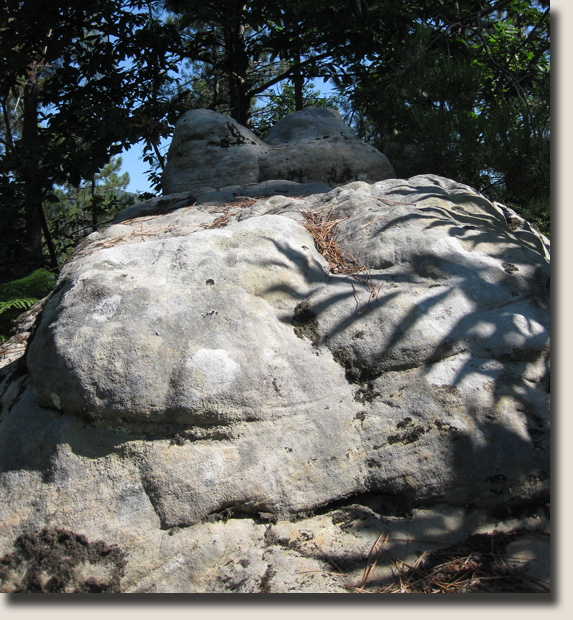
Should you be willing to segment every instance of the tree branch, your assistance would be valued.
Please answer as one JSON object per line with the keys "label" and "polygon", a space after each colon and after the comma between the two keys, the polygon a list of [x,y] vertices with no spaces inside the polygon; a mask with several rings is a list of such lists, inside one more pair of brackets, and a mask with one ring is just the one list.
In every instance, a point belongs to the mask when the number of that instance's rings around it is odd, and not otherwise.
{"label": "tree branch", "polygon": [[5,125],[6,129],[6,141],[2,140],[8,150],[13,150],[14,146],[12,131],[9,115],[7,107],[7,101],[5,98],[2,102],[2,111]]}
{"label": "tree branch", "polygon": [[262,85],[250,90],[248,96],[253,97],[259,94],[268,88],[288,78],[296,72],[296,71],[317,61],[323,60],[331,55],[329,51],[323,53],[298,63],[294,64],[281,74],[273,78]]}
{"label": "tree branch", "polygon": [[440,31],[425,48],[422,56],[430,50],[436,42],[450,31],[457,27],[464,25],[464,23],[471,22],[475,20],[479,20],[484,16],[497,10],[500,10],[504,8],[514,0],[499,0],[497,3],[488,9],[471,12],[469,12],[459,17],[458,21],[446,25],[444,30]]}

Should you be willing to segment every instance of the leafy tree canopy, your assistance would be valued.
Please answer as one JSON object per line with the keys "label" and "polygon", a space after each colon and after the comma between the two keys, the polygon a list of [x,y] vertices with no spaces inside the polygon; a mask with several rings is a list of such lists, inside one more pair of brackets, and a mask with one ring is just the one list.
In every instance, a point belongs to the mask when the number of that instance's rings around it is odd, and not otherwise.
{"label": "leafy tree canopy", "polygon": [[208,107],[228,114],[261,133],[283,114],[320,101],[307,87],[313,78],[325,78],[337,87],[337,103],[361,137],[381,148],[390,158],[399,176],[433,172],[473,185],[491,197],[507,201],[548,231],[549,213],[550,66],[549,2],[528,0],[282,0],[85,0],[81,3],[62,0],[5,0],[0,9],[0,239],[10,239],[21,259],[34,268],[44,265],[47,255],[56,268],[59,250],[53,218],[63,213],[45,205],[63,203],[55,187],[88,185],[113,156],[140,139],[145,141],[145,158],[159,167],[154,173],[158,181],[164,159],[158,145],[169,136],[177,117],[189,107]]}
{"label": "leafy tree canopy", "polygon": [[399,176],[430,172],[447,176],[472,185],[492,198],[507,201],[547,232],[549,224],[550,136],[550,106],[549,3],[520,0],[476,1],[409,3],[410,27],[382,54],[376,53],[352,65],[338,83],[348,98],[359,134],[385,152],[393,163]]}
{"label": "leafy tree canopy", "polygon": [[0,11],[0,98],[3,124],[0,128],[0,208],[7,218],[2,217],[3,228],[0,232],[13,231],[31,263],[42,264],[42,234],[49,247],[54,268],[55,257],[42,205],[56,183],[79,184],[82,179],[88,179],[126,146],[155,131],[167,112],[162,93],[172,61],[171,48],[176,48],[177,31],[159,19],[152,10],[155,3],[142,0],[87,0],[80,2],[53,0],[5,0]]}

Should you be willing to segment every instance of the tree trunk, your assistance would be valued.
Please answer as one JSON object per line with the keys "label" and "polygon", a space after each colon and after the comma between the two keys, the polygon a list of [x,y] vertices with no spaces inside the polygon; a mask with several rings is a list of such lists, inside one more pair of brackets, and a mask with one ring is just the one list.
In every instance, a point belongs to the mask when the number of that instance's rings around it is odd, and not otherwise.
{"label": "tree trunk", "polygon": [[[220,100],[220,77],[214,65],[213,66],[213,94],[211,108],[212,110],[217,111],[219,106]],[[213,44],[211,51],[212,58],[216,59],[218,55],[216,46]]]}
{"label": "tree trunk", "polygon": [[301,59],[299,51],[294,57],[295,64],[295,68],[293,74],[292,81],[294,89],[295,103],[295,110],[299,111],[303,109],[304,101],[303,96],[304,78],[303,78],[300,66]]}
{"label": "tree trunk", "polygon": [[26,239],[31,256],[31,261],[38,266],[42,266],[43,260],[42,220],[41,215],[43,196],[38,157],[38,63],[34,62],[29,67],[23,94],[23,110],[22,143],[27,163],[22,172],[24,184],[23,190],[25,207]]}
{"label": "tree trunk", "polygon": [[92,231],[97,230],[97,209],[98,203],[97,196],[96,173],[93,173],[91,183],[91,217]]}
{"label": "tree trunk", "polygon": [[244,27],[242,15],[238,14],[232,25],[224,28],[225,60],[225,67],[229,84],[230,109],[231,115],[241,125],[246,126],[250,125],[251,111],[251,97],[248,79],[249,59],[244,38]]}
{"label": "tree trunk", "polygon": [[29,67],[23,94],[23,112],[22,139],[25,161],[22,172],[26,230],[26,241],[30,255],[30,264],[35,268],[44,266],[43,249],[43,235],[47,245],[53,269],[58,270],[57,258],[43,209],[46,187],[40,171],[40,155],[41,149],[38,122],[39,110],[38,83],[40,64],[35,60]]}

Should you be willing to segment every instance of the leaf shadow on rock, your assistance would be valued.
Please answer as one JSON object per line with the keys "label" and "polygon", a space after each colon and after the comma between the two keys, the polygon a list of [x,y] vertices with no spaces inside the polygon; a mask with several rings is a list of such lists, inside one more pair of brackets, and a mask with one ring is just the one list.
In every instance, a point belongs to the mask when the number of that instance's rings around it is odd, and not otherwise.
{"label": "leaf shadow on rock", "polygon": [[[345,498],[346,510],[360,510],[365,506],[381,518],[371,517],[368,525],[353,526],[373,542],[381,532],[389,533],[390,541],[380,560],[384,576],[368,577],[368,591],[378,591],[396,578],[401,559],[411,563],[423,554],[450,548],[462,562],[472,556],[491,572],[474,591],[526,593],[547,591],[548,584],[529,578],[526,571],[507,572],[502,557],[507,546],[525,533],[527,529],[475,534],[483,524],[481,509],[490,510],[494,521],[499,520],[543,517],[549,497],[549,440],[549,370],[535,377],[527,377],[526,364],[549,359],[549,310],[545,287],[548,269],[540,265],[532,278],[521,280],[511,301],[483,305],[484,299],[496,299],[499,283],[488,281],[486,268],[468,270],[466,265],[450,261],[441,261],[440,266],[446,276],[457,278],[454,287],[464,295],[474,309],[452,321],[448,333],[435,344],[420,367],[423,375],[430,372],[435,364],[457,357],[462,361],[448,372],[447,385],[455,388],[474,375],[479,375],[492,396],[491,408],[485,409],[469,402],[466,409],[473,426],[471,431],[448,426],[447,419],[421,422],[421,434],[440,433],[444,449],[436,457],[444,458],[451,476],[440,492],[422,497],[407,483],[391,485],[374,475],[366,483],[370,493]],[[365,544],[363,553],[324,544],[304,552],[324,564],[324,570],[340,574],[341,583],[350,589],[360,586],[355,574],[366,567],[368,549]],[[352,327],[358,329],[372,316],[400,294],[396,292],[370,301],[362,313],[357,310],[321,332],[321,343],[328,347],[329,340]],[[405,511],[437,505],[460,507],[454,518],[434,512],[425,517],[417,510],[410,525],[407,514],[390,527],[383,515],[396,515],[398,496]],[[420,318],[419,307],[413,307],[400,322],[379,355],[382,359],[413,329]],[[355,292],[351,289],[314,304],[308,299],[308,307],[318,323],[329,307],[354,298]],[[411,274],[370,274],[375,285],[409,281],[418,275],[414,264]],[[445,302],[451,292],[449,288],[424,299],[422,310],[426,314]],[[350,378],[365,387],[385,373],[401,369],[396,366],[383,370],[363,369],[363,379]],[[411,449],[418,439],[403,433],[403,449]],[[503,403],[509,401],[515,413],[515,420],[503,415]],[[488,327],[481,337],[471,336],[483,323]],[[546,562],[545,555],[533,556],[532,565]],[[512,272],[501,277],[505,286],[512,281]],[[369,463],[373,470],[383,464],[372,457]],[[432,255],[419,255],[419,263],[432,259]],[[382,401],[385,395],[379,394],[372,399]],[[502,260],[508,257],[501,251],[497,257]],[[484,554],[483,545],[488,545],[489,554]],[[515,323],[515,317],[523,317],[523,322]],[[381,455],[381,461],[392,457]]]}
{"label": "leaf shadow on rock", "polygon": [[[283,242],[282,243],[271,237],[263,237],[264,241],[273,244],[278,252],[283,255],[288,263],[290,263],[300,275],[310,285],[326,282],[329,276],[326,270],[326,266],[321,264],[313,257],[312,261],[309,254]],[[266,260],[256,263],[266,267],[274,267],[285,268],[285,263],[281,261],[274,261]],[[277,287],[270,287],[265,290],[270,293],[278,291],[291,291],[294,296],[302,297],[294,292],[292,287],[279,286]],[[305,245],[302,249],[306,249]]]}
{"label": "leaf shadow on rock", "polygon": [[[350,384],[370,395],[365,417],[378,413],[381,424],[388,411],[385,376],[400,371],[419,371],[419,376],[426,379],[440,364],[445,367],[428,382],[455,390],[473,377],[491,394],[491,406],[487,409],[468,400],[466,410],[474,428],[456,428],[444,414],[423,415],[435,396],[429,392],[412,398],[412,410],[419,406],[420,417],[407,424],[398,414],[391,434],[388,426],[370,437],[365,431],[362,438],[367,471],[355,494],[333,499],[315,509],[325,514],[368,508],[375,515],[366,520],[362,533],[373,540],[388,527],[383,515],[399,512],[406,522],[414,509],[438,503],[462,508],[455,521],[438,515],[417,516],[417,537],[430,541],[429,546],[463,540],[477,525],[474,507],[489,506],[506,516],[519,510],[521,501],[543,504],[548,500],[549,452],[548,372],[527,376],[526,365],[549,357],[548,310],[544,280],[548,271],[541,262],[533,278],[520,278],[500,268],[499,281],[491,281],[487,267],[480,269],[457,260],[420,253],[408,268],[370,271],[373,286],[382,286],[380,294],[372,298],[352,276],[329,275],[304,252],[270,239],[296,271],[319,291],[337,285],[333,295],[304,294],[283,284],[268,287],[263,296],[279,293],[292,297],[296,307],[305,302],[320,337],[314,345],[329,349],[335,360],[345,366]],[[46,482],[58,482],[59,472],[52,467],[59,448],[67,443],[74,454],[97,461],[113,456],[128,457],[127,443],[135,439],[148,439],[143,435],[94,431],[88,423],[51,411],[49,424],[42,409],[30,407],[27,417],[14,422],[4,438],[21,437],[22,447],[18,459],[8,462],[5,450],[2,472],[24,469],[42,471]],[[391,312],[392,306],[413,282],[428,293],[392,323],[393,327],[386,341],[371,356],[341,355],[341,338],[346,334],[364,332],[367,338],[384,312]],[[446,304],[450,295],[456,294],[466,300],[469,310],[449,318],[446,331],[438,333],[424,350],[405,361],[398,351],[425,318]],[[432,436],[440,438],[441,448],[419,472],[429,479],[421,491],[399,468],[400,453],[422,458],[424,440]],[[325,562],[325,568],[338,566],[344,571],[362,566],[368,552],[346,551],[324,545],[312,551],[312,557]],[[501,228],[472,237],[471,243],[516,241]],[[435,480],[431,459],[444,461],[448,480]],[[396,541],[391,553],[398,559],[411,551],[409,542]],[[515,293],[510,300],[498,302],[500,287],[508,287]],[[483,227],[480,218],[463,214],[465,226]],[[277,310],[279,321],[292,325],[296,315]],[[26,438],[29,428],[43,428],[45,432],[31,442]],[[465,233],[451,220],[448,235],[457,238]],[[437,278],[425,275],[428,262],[435,263]],[[505,403],[516,413],[515,420],[503,415]],[[282,261],[267,261],[266,266],[285,267]],[[502,250],[492,257],[502,261],[507,258]],[[359,307],[356,302],[357,292],[365,302]],[[346,308],[343,312],[331,314],[339,306]],[[524,242],[524,249],[531,253],[532,247]],[[389,224],[375,234],[389,231]],[[400,385],[409,383],[406,375]],[[391,474],[393,460],[397,471]],[[322,322],[330,312],[332,319]]]}
{"label": "leaf shadow on rock", "polygon": [[[306,299],[307,310],[316,322],[320,336],[314,343],[326,347],[346,368],[348,380],[364,390],[385,374],[401,370],[418,369],[422,377],[429,375],[439,364],[451,366],[438,374],[445,385],[455,388],[475,377],[474,383],[491,393],[491,404],[487,410],[468,401],[467,414],[473,420],[474,432],[464,437],[464,431],[458,432],[450,450],[453,488],[466,484],[476,474],[475,463],[484,463],[483,484],[489,482],[490,496],[503,493],[512,476],[516,483],[538,487],[541,495],[548,493],[549,445],[549,313],[546,286],[550,270],[542,258],[525,278],[503,262],[493,281],[491,261],[482,268],[451,258],[440,257],[438,279],[425,276],[420,267],[437,259],[433,254],[418,254],[408,269],[370,272],[371,283],[375,287],[416,283],[429,291],[434,285],[441,288],[436,294],[423,296],[423,302],[411,303],[411,307],[394,325],[392,332],[381,347],[369,350],[374,354],[362,360],[344,349],[352,339],[342,337],[351,332],[368,334],[385,319],[382,312],[391,310],[391,305],[401,294],[400,290],[378,294],[360,309],[356,299],[360,285],[349,276],[331,276],[331,281],[347,281],[346,291]],[[400,346],[426,317],[441,307],[445,306],[447,330],[438,338],[428,334],[430,345],[406,361]],[[517,238],[496,225],[493,231],[489,230],[472,238],[474,245],[511,242],[515,253],[525,252],[523,258],[533,259],[532,250],[541,253],[539,248]],[[483,228],[484,218],[464,213],[464,219],[471,230]],[[448,298],[454,294],[463,299],[467,308],[457,312],[454,306],[448,308]],[[335,307],[346,303],[346,309],[323,323],[323,318]],[[461,233],[450,218],[448,234],[456,238]],[[490,258],[502,261],[508,257],[502,248]],[[515,420],[504,419],[503,410],[508,407],[515,413]],[[528,451],[545,457],[520,460]],[[536,365],[538,370],[528,371],[528,365]],[[283,317],[285,323],[293,318]]]}

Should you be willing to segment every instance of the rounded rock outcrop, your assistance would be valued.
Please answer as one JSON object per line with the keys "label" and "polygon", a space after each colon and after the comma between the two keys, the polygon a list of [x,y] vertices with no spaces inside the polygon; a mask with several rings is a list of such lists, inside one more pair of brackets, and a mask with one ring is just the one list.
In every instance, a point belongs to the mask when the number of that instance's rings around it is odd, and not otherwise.
{"label": "rounded rock outcrop", "polygon": [[386,156],[358,139],[336,111],[311,107],[286,116],[271,129],[263,141],[247,128],[243,127],[231,118],[209,110],[190,110],[177,122],[162,181],[164,195],[208,188],[214,190],[236,184],[243,186],[267,181],[282,180],[304,183],[324,183],[333,187],[353,181],[374,182],[394,177],[394,171]]}
{"label": "rounded rock outcrop", "polygon": [[[346,158],[347,132],[331,113],[304,111],[280,124],[265,143],[212,112],[194,111],[204,127],[200,132],[190,121],[172,148],[171,165],[202,143],[205,158],[228,158],[206,181],[205,171],[181,168],[184,191],[131,207],[105,229],[88,236],[63,268],[55,289],[27,318],[0,378],[0,591],[235,592],[343,592],[362,588],[361,579],[380,532],[393,533],[383,542],[388,553],[411,564],[410,554],[462,542],[477,531],[500,529],[499,514],[512,514],[507,528],[537,527],[550,493],[550,382],[549,241],[512,210],[455,181],[431,175],[369,183],[359,180],[330,189],[324,177],[331,152]],[[270,169],[286,171],[297,144],[304,178],[320,169],[320,181],[261,180],[261,153]],[[341,576],[324,569],[327,556],[344,566]],[[319,164],[313,168],[303,153],[313,153]]]}

